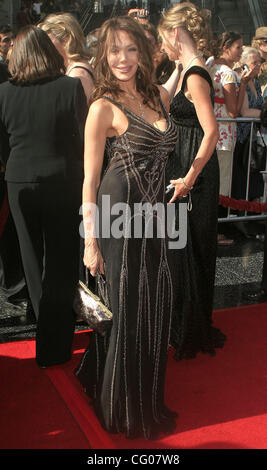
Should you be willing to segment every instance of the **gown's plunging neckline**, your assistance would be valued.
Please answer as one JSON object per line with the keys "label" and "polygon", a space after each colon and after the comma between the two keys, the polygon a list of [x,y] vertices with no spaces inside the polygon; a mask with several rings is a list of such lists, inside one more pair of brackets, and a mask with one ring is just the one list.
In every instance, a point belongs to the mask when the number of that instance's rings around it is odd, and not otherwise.
{"label": "gown's plunging neckline", "polygon": [[[140,120],[144,122],[149,126],[153,128],[155,130],[163,134],[164,134],[167,132],[168,132],[170,125],[170,119],[166,119],[166,124],[167,126],[165,130],[163,131],[154,126],[154,125],[146,120],[126,106],[122,105],[122,107],[132,114]],[[165,112],[166,112],[164,109],[162,110]]]}
{"label": "gown's plunging neckline", "polygon": [[[157,128],[151,123],[149,122],[133,111],[128,107],[121,103],[106,95],[103,95],[103,98],[105,98],[109,100],[114,104],[121,110],[128,120],[128,119],[126,114],[123,110],[133,115],[137,118],[143,122],[144,122],[150,127],[162,134],[164,135],[165,134],[169,131],[171,122],[170,118],[160,98],[160,104],[165,115],[166,122],[167,128],[163,131]],[[119,137],[123,135],[128,131],[130,123],[128,121],[128,125],[125,131],[117,136],[116,135],[111,137],[111,138],[115,137]]]}

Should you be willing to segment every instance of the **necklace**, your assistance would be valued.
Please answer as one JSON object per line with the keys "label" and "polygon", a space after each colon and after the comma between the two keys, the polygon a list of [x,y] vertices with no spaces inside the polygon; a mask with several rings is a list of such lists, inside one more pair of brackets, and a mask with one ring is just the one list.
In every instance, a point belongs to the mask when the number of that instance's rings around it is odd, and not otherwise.
{"label": "necklace", "polygon": [[143,105],[142,104],[140,100],[139,102],[139,106],[142,120],[143,119],[145,118],[145,114]]}
{"label": "necklace", "polygon": [[201,57],[202,57],[202,54],[199,53],[199,54],[193,57],[192,58],[186,66],[184,70],[184,73],[188,70],[191,64],[196,58]]}
{"label": "necklace", "polygon": [[141,117],[143,120],[145,117],[145,113],[144,108],[142,102],[138,99],[137,98],[137,97],[127,92],[125,92],[126,95],[133,100],[138,101]]}

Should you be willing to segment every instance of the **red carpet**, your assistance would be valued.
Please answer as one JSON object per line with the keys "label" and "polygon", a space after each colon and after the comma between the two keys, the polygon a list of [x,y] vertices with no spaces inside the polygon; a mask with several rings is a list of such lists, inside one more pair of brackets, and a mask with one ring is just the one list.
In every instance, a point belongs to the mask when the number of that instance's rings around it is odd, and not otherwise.
{"label": "red carpet", "polygon": [[179,416],[175,433],[159,441],[129,440],[120,435],[110,435],[102,430],[91,408],[90,403],[73,374],[73,370],[78,362],[87,343],[90,332],[84,332],[75,334],[73,359],[67,364],[42,370],[37,367],[34,360],[35,340],[0,344],[1,381],[0,396],[2,408],[0,422],[0,449],[9,449],[174,449],[267,449],[267,303],[216,311],[214,315],[214,324],[226,334],[228,339],[224,348],[218,351],[215,357],[199,354],[195,360],[184,360],[178,363],[173,360],[171,350],[168,365],[166,391],[166,404],[178,412]]}

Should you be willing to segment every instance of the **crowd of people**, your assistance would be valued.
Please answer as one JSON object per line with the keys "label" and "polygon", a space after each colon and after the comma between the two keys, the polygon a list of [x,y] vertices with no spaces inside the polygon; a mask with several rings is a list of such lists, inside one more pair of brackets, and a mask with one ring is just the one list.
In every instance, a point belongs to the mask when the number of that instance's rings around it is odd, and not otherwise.
{"label": "crowd of people", "polygon": [[[146,12],[132,9],[125,15],[111,18],[85,37],[78,20],[71,13],[53,12],[38,21],[20,28],[15,37],[8,27],[0,29],[1,80],[0,91],[0,154],[1,160],[0,281],[9,302],[16,304],[27,299],[37,323],[36,344],[36,362],[42,368],[68,361],[71,357],[76,318],[72,307],[78,282],[89,270],[95,289],[104,278],[105,294],[102,299],[113,314],[112,327],[103,337],[94,331],[75,374],[92,400],[95,412],[106,431],[124,433],[130,438],[141,436],[152,440],[175,429],[177,414],[165,405],[164,388],[168,349],[171,345],[176,361],[203,353],[213,355],[226,341],[225,334],[213,326],[212,317],[217,243],[229,244],[231,240],[218,233],[219,194],[243,199],[247,172],[244,163],[250,124],[226,120],[237,116],[260,117],[266,90],[267,26],[257,29],[252,45],[244,46],[240,34],[227,31],[215,40],[207,10],[199,9],[189,1],[175,5],[163,14],[157,27],[149,22]],[[132,214],[137,204],[175,206],[175,227],[180,230],[181,214],[186,207],[186,245],[178,249],[170,249],[167,227],[160,238],[157,231],[158,214],[153,210],[151,215],[153,235],[148,238],[145,228],[135,238]],[[111,209],[120,203],[127,207],[123,220],[129,234],[118,237],[111,229],[108,237],[96,226],[99,219],[106,230],[116,219],[117,211],[107,214],[104,202],[108,196]],[[249,200],[259,199],[263,193],[263,178],[258,170],[251,173]],[[83,209],[84,240],[79,233],[81,205]],[[233,178],[231,168],[234,153]]]}
{"label": "crowd of people", "polygon": [[26,25],[30,24],[34,24],[38,21],[42,20],[46,16],[52,13],[65,12],[69,12],[74,15],[76,19],[80,18],[83,5],[84,2],[80,0],[43,0],[37,1],[29,0],[25,0],[21,2],[20,9],[16,16],[17,27],[20,28]]}

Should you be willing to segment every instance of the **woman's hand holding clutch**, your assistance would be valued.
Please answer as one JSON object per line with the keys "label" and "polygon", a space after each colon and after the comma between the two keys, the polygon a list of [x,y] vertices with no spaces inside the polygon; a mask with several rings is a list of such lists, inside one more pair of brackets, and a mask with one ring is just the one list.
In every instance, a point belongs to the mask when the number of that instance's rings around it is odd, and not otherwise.
{"label": "woman's hand holding clutch", "polygon": [[104,275],[104,262],[97,243],[96,239],[88,239],[90,240],[85,240],[85,242],[84,259],[83,257],[84,264],[89,270],[92,276],[96,277],[97,271]]}

